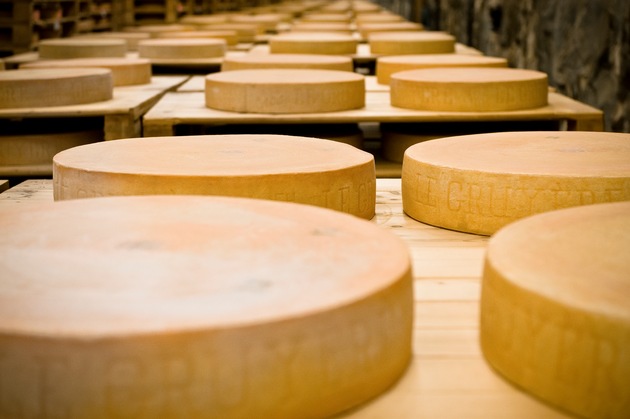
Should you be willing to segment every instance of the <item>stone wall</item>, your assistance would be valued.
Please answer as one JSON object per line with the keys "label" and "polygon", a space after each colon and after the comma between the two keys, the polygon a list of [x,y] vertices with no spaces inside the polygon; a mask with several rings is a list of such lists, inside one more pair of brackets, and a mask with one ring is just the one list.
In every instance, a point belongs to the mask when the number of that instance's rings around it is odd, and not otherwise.
{"label": "stone wall", "polygon": [[459,42],[475,47],[488,55],[506,57],[512,67],[537,69],[548,73],[550,85],[557,88],[559,92],[604,111],[605,115],[605,130],[630,133],[630,0],[407,0],[406,3],[416,5],[417,13],[413,13],[414,7],[402,7],[399,0],[382,0],[384,6],[399,9],[399,13],[411,20],[419,20],[429,29],[446,31],[456,36]]}

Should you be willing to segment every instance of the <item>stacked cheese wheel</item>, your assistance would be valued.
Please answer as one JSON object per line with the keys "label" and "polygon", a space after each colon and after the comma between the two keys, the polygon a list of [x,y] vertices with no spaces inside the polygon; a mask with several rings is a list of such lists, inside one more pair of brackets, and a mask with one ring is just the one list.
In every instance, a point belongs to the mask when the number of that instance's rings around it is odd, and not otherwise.
{"label": "stacked cheese wheel", "polygon": [[514,223],[501,230],[490,240],[484,269],[481,305],[481,345],[487,361],[507,378],[534,395],[582,417],[597,418],[628,418],[630,400],[630,315],[630,202],[581,206],[540,214]]}
{"label": "stacked cheese wheel", "polygon": [[368,41],[371,53],[382,55],[424,54],[442,54],[455,52],[455,39],[453,36],[443,32],[431,32],[417,31],[415,32],[378,32],[368,35]]}
{"label": "stacked cheese wheel", "polygon": [[162,137],[128,139],[92,144],[64,151],[55,156],[53,164],[54,195],[56,200],[116,195],[178,194],[224,195],[298,202],[334,209],[369,219],[373,217],[375,210],[375,169],[372,155],[348,145],[322,139],[275,135],[219,135],[213,136]]}
{"label": "stacked cheese wheel", "polygon": [[236,30],[200,30],[198,31],[167,32],[156,34],[155,38],[171,38],[180,39],[184,38],[193,39],[197,38],[206,39],[210,38],[213,39],[221,39],[225,41],[228,46],[235,46],[238,42],[238,36]]}
{"label": "stacked cheese wheel", "polygon": [[402,183],[403,206],[406,213],[417,220],[440,227],[478,234],[492,234],[505,225],[518,219],[541,212],[588,204],[630,200],[630,134],[563,131],[559,132],[516,132],[470,135],[439,139],[418,144],[407,149],[403,162]]}
{"label": "stacked cheese wheel", "polygon": [[111,71],[107,69],[89,68],[73,68],[71,69],[28,69],[13,71],[5,71],[0,74],[0,108],[19,108],[60,106],[84,104],[108,100],[113,98],[113,84]]}
{"label": "stacked cheese wheel", "polygon": [[330,112],[363,108],[365,104],[365,84],[363,75],[345,71],[302,69],[258,69],[254,70],[240,70],[216,73],[206,76],[205,94],[206,106],[214,109],[237,112],[282,114],[287,113],[309,113]]}
{"label": "stacked cheese wheel", "polygon": [[319,69],[343,71],[353,71],[353,65],[351,57],[339,56],[333,56],[310,54],[251,54],[232,57],[227,57],[223,59],[221,70],[226,71],[252,69],[287,68],[304,69]]}
{"label": "stacked cheese wheel", "polygon": [[126,43],[127,51],[137,51],[137,46],[139,41],[145,39],[150,39],[150,33],[136,32],[121,32],[115,31],[113,32],[96,32],[87,34],[83,34],[75,36],[76,38],[83,39],[113,39],[124,40]]}
{"label": "stacked cheese wheel", "polygon": [[207,39],[186,38],[182,39],[152,39],[140,41],[138,45],[139,57],[151,59],[153,62],[162,63],[209,59],[214,59],[225,55],[227,42],[222,39]]}
{"label": "stacked cheese wheel", "polygon": [[122,86],[146,84],[150,83],[152,74],[151,63],[148,59],[118,58],[76,58],[78,59],[56,60],[41,60],[21,65],[20,68],[33,69],[60,68],[81,68],[90,67],[105,68],[111,71],[114,86]]}
{"label": "stacked cheese wheel", "polygon": [[344,55],[356,53],[358,42],[352,35],[348,34],[320,33],[298,33],[288,33],[282,34],[272,37],[269,41],[270,53],[277,53],[321,54]]}
{"label": "stacked cheese wheel", "polygon": [[146,196],[98,198],[0,210],[0,328],[2,400],[11,400],[11,410],[34,418],[42,413],[42,399],[48,412],[71,412],[76,418],[135,417],[140,414],[157,418],[327,417],[377,396],[395,382],[410,361],[413,307],[410,261],[402,240],[366,221],[341,213],[304,205],[268,201],[218,197]]}

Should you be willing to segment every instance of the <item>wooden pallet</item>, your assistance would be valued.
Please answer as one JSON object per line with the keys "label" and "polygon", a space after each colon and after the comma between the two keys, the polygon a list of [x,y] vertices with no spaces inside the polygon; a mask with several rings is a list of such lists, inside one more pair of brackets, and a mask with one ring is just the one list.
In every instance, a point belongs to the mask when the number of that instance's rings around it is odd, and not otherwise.
{"label": "wooden pallet", "polygon": [[[482,266],[488,237],[451,231],[422,224],[403,214],[399,179],[377,179],[376,213],[373,222],[399,236],[408,246],[413,264],[415,311],[413,343],[413,358],[405,374],[392,388],[377,398],[337,417],[351,419],[379,419],[383,418],[468,419],[569,419],[566,415],[544,404],[513,386],[503,379],[485,362],[478,343],[479,329],[479,306]],[[18,205],[36,205],[43,202],[52,202],[52,180],[30,180],[0,194],[0,208]]]}
{"label": "wooden pallet", "polygon": [[173,90],[186,81],[189,77],[178,77],[154,76],[150,84],[133,86],[115,87],[113,99],[106,101],[94,103],[69,106],[30,108],[0,109],[0,119],[22,122],[24,126],[24,131],[28,133],[28,128],[34,119],[53,118],[57,120],[67,118],[70,125],[75,118],[92,117],[103,117],[103,123],[100,127],[104,132],[104,140],[110,140],[133,137],[138,137],[142,135],[142,117],[151,107],[155,105],[166,92]]}
{"label": "wooden pallet", "polygon": [[335,112],[302,114],[272,114],[242,113],[222,111],[206,108],[203,92],[183,93],[179,92],[166,94],[143,118],[145,136],[169,136],[176,135],[176,127],[183,124],[192,125],[247,124],[295,124],[306,123],[310,124],[371,122],[408,123],[433,122],[449,123],[464,121],[566,121],[568,130],[584,130],[599,131],[603,130],[603,112],[555,92],[549,92],[549,105],[541,108],[520,111],[498,112],[437,112],[406,109],[391,106],[388,91],[367,91],[366,96],[366,106],[361,109]]}

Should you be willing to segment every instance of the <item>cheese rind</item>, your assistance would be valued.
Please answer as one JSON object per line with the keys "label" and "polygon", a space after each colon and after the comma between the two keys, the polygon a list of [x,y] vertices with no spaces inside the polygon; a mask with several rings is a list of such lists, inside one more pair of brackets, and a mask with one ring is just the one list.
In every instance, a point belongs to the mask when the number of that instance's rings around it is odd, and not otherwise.
{"label": "cheese rind", "polygon": [[238,44],[238,38],[237,31],[233,30],[219,30],[211,31],[207,30],[203,31],[199,30],[199,31],[166,32],[155,34],[154,38],[163,39],[179,39],[184,38],[193,39],[197,38],[204,39],[223,39],[229,47]]}
{"label": "cheese rind", "polygon": [[437,226],[471,233],[489,235],[513,221],[541,212],[582,205],[630,200],[630,135],[617,133],[561,131],[557,132],[511,132],[460,136],[433,140],[415,145],[407,149],[403,162],[402,182],[403,208],[408,215],[420,221]]}
{"label": "cheese rind", "polygon": [[375,171],[373,155],[344,144],[315,138],[275,135],[217,135],[200,136],[140,138],[97,143],[64,151],[56,155],[53,160],[54,198],[58,200],[118,195],[175,194],[217,195],[246,197],[303,203],[338,210],[369,219],[375,215]]}
{"label": "cheese rind", "polygon": [[501,230],[490,240],[485,262],[481,302],[481,320],[480,335],[483,352],[488,362],[505,377],[528,392],[581,417],[626,418],[630,404],[630,328],[630,307],[628,303],[630,286],[630,202],[583,206],[540,214],[514,223]]}
{"label": "cheese rind", "polygon": [[71,69],[28,69],[12,71],[5,71],[0,74],[0,108],[33,108],[84,104],[108,100],[113,98],[113,84],[111,71],[107,69],[87,68],[75,68]]}
{"label": "cheese rind", "polygon": [[122,86],[146,84],[150,83],[152,74],[151,62],[146,59],[118,58],[78,58],[80,59],[57,60],[40,60],[21,65],[20,68],[30,69],[61,68],[84,68],[88,67],[105,68],[110,70],[112,74],[113,86]]}
{"label": "cheese rind", "polygon": [[72,38],[64,38],[60,39],[46,39],[39,42],[38,47],[39,57],[43,59],[62,59],[83,58],[106,57],[125,57],[127,50],[127,42],[121,39]]}
{"label": "cheese rind", "polygon": [[399,72],[390,77],[390,98],[393,106],[411,109],[437,111],[470,112],[488,112],[522,110],[547,106],[548,90],[547,74],[531,70],[500,68],[435,68]]}
{"label": "cheese rind", "polygon": [[222,39],[206,39],[184,38],[182,39],[152,39],[140,41],[138,45],[138,52],[140,57],[158,60],[162,59],[173,60],[190,60],[223,57],[225,54],[227,42]]}
{"label": "cheese rind", "polygon": [[240,70],[210,74],[205,78],[205,100],[208,108],[237,112],[279,114],[294,113],[307,113],[330,112],[363,108],[365,104],[365,81],[363,75],[345,71],[305,69],[256,69],[254,70]]}
{"label": "cheese rind", "polygon": [[229,57],[224,58],[221,68],[222,71],[227,71],[253,69],[290,68],[334,70],[339,71],[353,71],[353,63],[351,57],[337,56],[326,56],[311,54],[262,54],[260,55],[248,55]]}
{"label": "cheese rind", "polygon": [[377,58],[376,71],[377,81],[381,84],[389,84],[391,75],[398,72],[410,70],[439,67],[500,67],[504,68],[508,66],[506,58],[457,54],[428,54],[412,55],[396,55],[381,57]]}
{"label": "cheese rind", "polygon": [[72,412],[77,417],[100,419],[115,416],[137,416],[139,411],[148,417],[172,418],[301,417],[327,417],[375,397],[394,383],[410,361],[413,309],[412,282],[408,252],[400,239],[368,222],[347,215],[310,206],[259,200],[211,197],[144,196],[103,198],[62,202],[36,207],[0,210],[0,264],[0,377],[3,393],[0,407],[38,416],[43,398],[49,410]]}
{"label": "cheese rind", "polygon": [[443,54],[455,52],[455,37],[443,32],[427,32],[423,31],[407,32],[379,32],[373,33],[368,36],[368,41],[371,53],[375,54],[388,55],[421,54]]}
{"label": "cheese rind", "polygon": [[299,32],[295,33],[286,33],[274,36],[269,39],[269,47],[271,53],[317,54],[345,55],[350,54],[355,54],[357,50],[358,40],[349,34],[318,33]]}

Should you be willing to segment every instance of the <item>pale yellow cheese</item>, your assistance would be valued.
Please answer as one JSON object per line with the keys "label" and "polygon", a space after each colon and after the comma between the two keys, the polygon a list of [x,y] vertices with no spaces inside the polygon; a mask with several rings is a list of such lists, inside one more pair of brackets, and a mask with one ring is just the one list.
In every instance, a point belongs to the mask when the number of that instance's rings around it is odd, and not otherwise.
{"label": "pale yellow cheese", "polygon": [[384,12],[380,12],[378,13],[364,13],[360,14],[355,17],[355,21],[359,24],[366,23],[378,23],[401,22],[406,20],[401,16],[396,14]]}
{"label": "pale yellow cheese", "polygon": [[299,32],[295,33],[285,33],[271,37],[269,40],[270,53],[288,53],[311,54],[329,54],[336,55],[355,54],[357,49],[358,40],[349,34],[321,33],[316,33]]}
{"label": "pale yellow cheese", "polygon": [[438,54],[453,53],[455,50],[455,39],[453,36],[443,32],[427,32],[423,31],[407,32],[402,31],[398,32],[379,32],[373,33],[368,36],[368,41],[370,48],[371,54],[388,55],[419,54]]}
{"label": "pale yellow cheese", "polygon": [[30,69],[63,68],[81,68],[90,67],[105,68],[111,70],[114,86],[122,86],[146,84],[150,83],[152,74],[151,62],[147,59],[119,58],[76,58],[78,59],[56,60],[40,60],[22,64],[20,68]]}
{"label": "pale yellow cheese", "polygon": [[261,29],[261,32],[274,31],[278,25],[284,18],[280,15],[268,14],[248,15],[244,14],[240,15],[236,14],[229,17],[230,22],[239,23],[245,23],[258,25]]}
{"label": "pale yellow cheese", "polygon": [[391,105],[411,109],[436,111],[483,112],[522,110],[542,107],[547,105],[548,91],[547,74],[531,70],[502,68],[478,68],[435,68],[405,71],[390,75],[390,89]]}
{"label": "pale yellow cheese", "polygon": [[82,58],[105,57],[125,57],[127,50],[127,45],[126,41],[119,39],[73,38],[62,38],[60,39],[46,39],[39,42],[38,45],[39,58],[44,59],[63,59]]}
{"label": "pale yellow cheese", "polygon": [[226,23],[229,19],[229,15],[225,14],[206,14],[202,15],[187,15],[180,18],[179,23],[186,25],[193,25],[202,26],[215,24]]}
{"label": "pale yellow cheese", "polygon": [[175,24],[159,24],[155,25],[151,25],[129,26],[124,27],[123,32],[142,33],[148,34],[152,37],[156,37],[160,34],[166,32],[194,31],[197,27],[195,25]]}
{"label": "pale yellow cheese", "polygon": [[350,23],[352,20],[352,16],[348,13],[344,14],[336,13],[330,13],[310,12],[302,16],[300,20],[303,22],[326,23],[340,22],[341,23]]}
{"label": "pale yellow cheese", "polygon": [[330,112],[363,108],[365,104],[365,85],[364,76],[356,73],[343,71],[304,69],[256,69],[254,70],[242,70],[214,73],[206,76],[205,93],[206,106],[215,109],[238,112],[280,114],[287,113],[307,113]]}
{"label": "pale yellow cheese", "polygon": [[140,41],[138,45],[138,52],[140,57],[158,60],[190,60],[223,57],[225,54],[227,42],[222,39],[205,39],[183,38],[181,39],[153,39]]}
{"label": "pale yellow cheese", "polygon": [[353,32],[353,28],[349,24],[345,23],[330,23],[309,22],[305,23],[297,23],[292,25],[289,32],[326,32],[339,33],[350,34]]}
{"label": "pale yellow cheese", "polygon": [[226,41],[227,45],[232,46],[238,44],[238,38],[237,31],[233,30],[216,30],[212,31],[204,30],[205,31],[200,30],[198,31],[166,32],[160,33],[153,36],[156,38],[197,38],[208,39],[206,38],[222,39]]}
{"label": "pale yellow cheese", "polygon": [[137,51],[137,46],[139,41],[144,39],[148,39],[152,36],[148,33],[140,32],[128,32],[116,31],[114,32],[98,32],[86,34],[76,35],[76,38],[110,39],[120,39],[125,40],[127,47],[127,51]]}
{"label": "pale yellow cheese", "polygon": [[409,70],[440,67],[507,67],[508,65],[506,58],[460,54],[453,54],[448,53],[444,54],[399,55],[381,57],[377,58],[376,69],[376,74],[378,83],[383,84],[389,84],[391,75],[394,73]]}
{"label": "pale yellow cheese", "polygon": [[0,408],[10,416],[41,417],[47,412],[66,412],[78,418],[144,417],[171,419],[328,417],[375,397],[394,384],[410,362],[413,315],[413,294],[410,259],[403,241],[373,224],[348,215],[311,206],[261,200],[192,196],[146,196],[87,199],[0,210],[0,389]]}
{"label": "pale yellow cheese", "polygon": [[0,72],[0,108],[23,108],[61,106],[83,104],[103,101],[113,99],[113,86],[112,75],[110,69],[86,68],[74,68],[70,69],[24,69]]}
{"label": "pale yellow cheese", "polygon": [[255,24],[241,23],[233,23],[229,22],[227,23],[213,24],[199,27],[200,30],[207,30],[211,31],[218,30],[232,30],[237,32],[238,42],[243,43],[250,43],[255,42],[257,36],[260,32],[259,30],[259,26]]}
{"label": "pale yellow cheese", "polygon": [[298,202],[334,209],[369,219],[373,217],[375,210],[375,173],[373,155],[347,145],[327,140],[304,137],[273,135],[216,135],[210,136],[163,137],[129,139],[92,144],[63,151],[55,156],[53,162],[54,198],[58,200],[117,195],[175,194],[223,195]]}
{"label": "pale yellow cheese", "polygon": [[404,156],[402,178],[403,208],[408,215],[427,224],[472,233],[490,235],[506,224],[530,215],[557,209],[590,204],[630,200],[630,134],[594,132],[561,131],[557,132],[513,132],[471,135],[445,138],[421,143],[408,148]]}
{"label": "pale yellow cheese", "polygon": [[315,69],[319,69],[343,71],[353,71],[353,63],[351,57],[308,54],[262,54],[260,55],[247,55],[228,57],[224,58],[221,68],[222,71],[253,69],[288,68]]}
{"label": "pale yellow cheese", "polygon": [[481,303],[480,335],[483,352],[488,362],[499,372],[522,389],[558,407],[584,418],[627,418],[630,410],[630,292],[630,202],[583,206],[540,214],[512,224],[501,230],[490,240],[485,262]]}
{"label": "pale yellow cheese", "polygon": [[371,34],[379,32],[396,32],[421,31],[424,29],[421,24],[413,22],[404,21],[402,22],[367,22],[357,23],[357,30],[365,39]]}
{"label": "pale yellow cheese", "polygon": [[0,137],[0,176],[50,176],[52,172],[52,157],[59,152],[70,148],[103,140],[103,131],[78,131],[61,133],[53,132],[45,132],[38,134],[16,134],[4,132]]}

